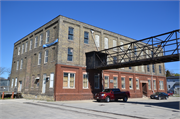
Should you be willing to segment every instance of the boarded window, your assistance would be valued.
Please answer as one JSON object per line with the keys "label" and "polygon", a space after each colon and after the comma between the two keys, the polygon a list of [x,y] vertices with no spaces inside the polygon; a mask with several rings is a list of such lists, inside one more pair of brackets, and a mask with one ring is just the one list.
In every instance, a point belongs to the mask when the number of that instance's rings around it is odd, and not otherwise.
{"label": "boarded window", "polygon": [[107,49],[108,49],[108,38],[104,38],[104,48]]}
{"label": "boarded window", "polygon": [[95,39],[96,47],[100,47],[99,44],[99,35],[95,35]]}

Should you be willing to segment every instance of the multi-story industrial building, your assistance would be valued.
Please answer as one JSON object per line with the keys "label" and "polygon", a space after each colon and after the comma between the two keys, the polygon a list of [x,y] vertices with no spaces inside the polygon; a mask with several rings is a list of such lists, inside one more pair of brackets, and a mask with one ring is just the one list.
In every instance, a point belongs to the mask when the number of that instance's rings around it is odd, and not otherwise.
{"label": "multi-story industrial building", "polygon": [[[12,64],[11,79],[10,83],[11,88],[17,87],[19,92],[21,92],[25,98],[33,98],[51,100],[66,100],[89,99],[93,98],[94,93],[101,91],[105,88],[111,88],[116,87],[122,90],[130,91],[131,97],[142,97],[144,93],[144,95],[148,96],[154,92],[158,91],[167,92],[164,63],[151,65],[130,67],[109,70],[105,70],[101,72],[95,71],[89,75],[86,69],[86,60],[85,53],[87,52],[101,50],[119,45],[125,44],[136,40],[123,36],[119,34],[108,31],[91,25],[62,16],[59,16],[32,32],[15,43],[14,44],[14,50]],[[90,32],[93,28],[94,33]]]}

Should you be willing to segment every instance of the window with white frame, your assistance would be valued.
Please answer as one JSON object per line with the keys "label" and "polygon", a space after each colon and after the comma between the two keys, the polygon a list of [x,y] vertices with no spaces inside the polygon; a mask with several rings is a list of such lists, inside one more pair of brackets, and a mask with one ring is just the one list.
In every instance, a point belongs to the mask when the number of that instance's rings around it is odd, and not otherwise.
{"label": "window with white frame", "polygon": [[99,75],[95,75],[94,78],[94,87],[95,89],[99,89],[100,87],[99,86],[99,82],[100,78]]}
{"label": "window with white frame", "polygon": [[88,87],[88,74],[87,73],[83,73],[83,89],[87,89]]}
{"label": "window with white frame", "polygon": [[20,65],[20,69],[24,68],[23,67],[23,59],[21,59]]}
{"label": "window with white frame", "polygon": [[121,81],[122,89],[125,89],[125,77],[121,77]]}
{"label": "window with white frame", "polygon": [[19,59],[17,62],[16,70],[20,69],[19,68]]}
{"label": "window with white frame", "polygon": [[109,76],[105,76],[105,88],[109,88]]}
{"label": "window with white frame", "polygon": [[104,49],[108,49],[108,38],[104,38]]}
{"label": "window with white frame", "polygon": [[14,84],[14,79],[12,79],[11,86],[12,89]]}
{"label": "window with white frame", "polygon": [[49,88],[53,88],[54,82],[54,73],[51,73],[50,76],[50,83]]}
{"label": "window with white frame", "polygon": [[41,64],[42,54],[43,53],[39,52],[38,57],[38,65],[40,65]]}
{"label": "window with white frame", "polygon": [[68,61],[72,61],[73,59],[73,48],[68,48],[68,52],[67,56],[68,54],[67,59]]}
{"label": "window with white frame", "polygon": [[89,42],[89,33],[85,31],[84,34],[84,43],[88,44]]}
{"label": "window with white frame", "polygon": [[68,39],[71,40],[73,40],[73,32],[74,28],[70,27],[69,28],[68,35]]}
{"label": "window with white frame", "polygon": [[162,90],[164,89],[164,85],[163,81],[159,81],[159,89]]}
{"label": "window with white frame", "polygon": [[44,59],[44,63],[47,63],[48,61],[48,50],[45,51]]}
{"label": "window with white frame", "polygon": [[37,48],[38,42],[38,36],[35,37],[34,48]]}
{"label": "window with white frame", "polygon": [[43,34],[40,34],[39,46],[41,46],[43,43]]}
{"label": "window with white frame", "polygon": [[25,47],[25,52],[27,52],[28,42],[26,42]]}
{"label": "window with white frame", "polygon": [[118,88],[118,77],[113,77],[113,80],[114,88]]}
{"label": "window with white frame", "polygon": [[25,53],[24,52],[24,44],[22,44],[22,49],[21,54]]}
{"label": "window with white frame", "polygon": [[131,78],[129,78],[129,89],[133,89],[133,79]]}
{"label": "window with white frame", "polygon": [[99,35],[95,35],[95,39],[96,47],[100,47],[99,44]]}
{"label": "window with white frame", "polygon": [[161,65],[159,65],[159,73],[161,73]]}
{"label": "window with white frame", "polygon": [[148,88],[150,91],[151,87],[151,80],[148,80]]}
{"label": "window with white frame", "polygon": [[18,55],[20,55],[20,45],[18,48]]}
{"label": "window with white frame", "polygon": [[155,72],[155,68],[153,63],[152,67],[152,71]]}
{"label": "window with white frame", "polygon": [[[116,47],[117,45],[117,41],[115,40],[113,40],[113,47]],[[113,48],[114,51],[117,51],[117,48]]]}
{"label": "window with white frame", "polygon": [[155,91],[156,89],[156,80],[153,80],[153,87]]}
{"label": "window with white frame", "polygon": [[46,42],[44,43],[48,43],[49,41],[50,35],[50,31],[48,31],[50,30],[46,31]]}
{"label": "window with white frame", "polygon": [[32,40],[31,38],[30,43],[29,50],[32,50]]}
{"label": "window with white frame", "polygon": [[15,80],[15,87],[17,87],[17,77]]}
{"label": "window with white frame", "polygon": [[75,73],[70,73],[64,72],[63,81],[63,88],[75,88]]}
{"label": "window with white frame", "polygon": [[139,89],[139,80],[140,79],[136,78],[136,89]]}

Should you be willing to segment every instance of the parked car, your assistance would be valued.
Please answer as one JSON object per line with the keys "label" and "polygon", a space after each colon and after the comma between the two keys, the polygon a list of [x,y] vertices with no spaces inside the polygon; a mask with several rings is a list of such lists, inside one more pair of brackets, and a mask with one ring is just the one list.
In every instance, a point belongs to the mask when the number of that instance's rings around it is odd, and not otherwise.
{"label": "parked car", "polygon": [[128,102],[127,101],[130,96],[130,95],[129,91],[121,92],[119,88],[114,88],[110,89],[104,89],[102,92],[98,93],[95,94],[95,99],[99,102],[103,100],[107,102],[108,102],[112,100],[118,101],[118,99],[123,99],[124,102]]}
{"label": "parked car", "polygon": [[149,97],[152,99],[158,99],[158,100],[162,99],[166,99],[167,101],[168,96],[169,98],[168,94],[167,94],[163,92],[157,92],[153,94]]}
{"label": "parked car", "polygon": [[172,96],[173,94],[173,92],[171,91],[167,91],[168,96]]}

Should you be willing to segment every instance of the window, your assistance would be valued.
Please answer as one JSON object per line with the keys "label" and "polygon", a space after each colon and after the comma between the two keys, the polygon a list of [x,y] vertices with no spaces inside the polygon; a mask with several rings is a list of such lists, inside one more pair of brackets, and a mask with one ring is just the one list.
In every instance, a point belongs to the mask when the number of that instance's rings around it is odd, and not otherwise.
{"label": "window", "polygon": [[95,35],[95,39],[96,47],[100,47],[99,44],[99,35]]}
{"label": "window", "polygon": [[134,48],[134,55],[137,56],[137,49],[135,45]]}
{"label": "window", "polygon": [[159,85],[161,91],[162,89],[163,91],[164,87],[163,81],[159,81]]}
{"label": "window", "polygon": [[63,83],[63,87],[66,88],[75,88],[75,74],[73,73],[65,73],[64,71]]}
{"label": "window", "polygon": [[18,55],[20,55],[20,45],[18,48]]}
{"label": "window", "polygon": [[12,79],[11,86],[12,89],[14,84],[14,79]]}
{"label": "window", "polygon": [[113,80],[114,88],[118,88],[118,77],[113,77]]}
{"label": "window", "polygon": [[144,72],[144,65],[141,66],[142,72]]}
{"label": "window", "polygon": [[69,40],[73,40],[73,30],[75,30],[71,27],[69,27],[68,38]]}
{"label": "window", "polygon": [[151,71],[149,69],[149,65],[147,65],[147,72]]}
{"label": "window", "polygon": [[43,43],[43,34],[40,35],[39,45],[40,47]]}
{"label": "window", "polygon": [[132,78],[129,78],[129,89],[133,89],[133,82]]}
{"label": "window", "polygon": [[120,51],[124,51],[123,42],[120,42],[120,45],[123,45],[120,47]]}
{"label": "window", "polygon": [[44,63],[47,63],[48,61],[48,50],[45,51],[44,59]]}
{"label": "window", "polygon": [[21,54],[25,53],[24,52],[24,45],[23,43],[22,48]]}
{"label": "window", "polygon": [[17,77],[15,80],[15,87],[17,87]]}
{"label": "window", "polygon": [[125,89],[125,77],[121,77],[121,79],[122,89]]}
{"label": "window", "polygon": [[138,66],[133,67],[135,68],[135,71],[138,71]]}
{"label": "window", "polygon": [[161,65],[159,65],[159,73],[161,73]]}
{"label": "window", "polygon": [[86,89],[88,88],[88,74],[86,73],[84,74],[83,75],[83,88]]}
{"label": "window", "polygon": [[140,79],[136,78],[136,89],[139,89],[139,80]]}
{"label": "window", "polygon": [[34,48],[37,48],[38,42],[38,36],[35,37]]}
{"label": "window", "polygon": [[49,29],[47,32],[46,30],[46,42],[44,43],[48,43],[49,41],[50,33]]}
{"label": "window", "polygon": [[155,91],[156,89],[156,80],[153,80],[153,87]]}
{"label": "window", "polygon": [[148,80],[148,88],[150,91],[151,87],[151,80]]}
{"label": "window", "polygon": [[108,38],[104,38],[104,49],[108,49]]}
{"label": "window", "polygon": [[105,76],[105,88],[109,88],[109,76]]}
{"label": "window", "polygon": [[26,41],[25,48],[25,52],[27,52],[28,41],[27,43]]}
{"label": "window", "polygon": [[[113,47],[116,47],[117,45],[117,41],[115,40],[113,40]],[[113,48],[114,51],[117,51],[117,48]]]}
{"label": "window", "polygon": [[21,70],[23,66],[23,59],[21,59],[20,68]]}
{"label": "window", "polygon": [[50,76],[50,83],[49,88],[53,88],[54,80],[54,73],[51,73]]}
{"label": "window", "polygon": [[94,83],[94,87],[95,89],[99,89],[99,79],[100,81],[99,77],[100,79],[99,75],[95,75],[94,80],[95,78]]}
{"label": "window", "polygon": [[19,69],[19,61],[17,61],[16,71],[17,70]]}
{"label": "window", "polygon": [[88,32],[84,32],[84,43],[88,44],[89,37],[89,33]]}
{"label": "window", "polygon": [[32,38],[30,41],[30,45],[29,50],[33,49],[32,48]]}
{"label": "window", "polygon": [[38,65],[42,64],[41,63],[42,53],[40,52],[38,56]]}
{"label": "window", "polygon": [[132,69],[132,67],[129,67],[129,69]]}
{"label": "window", "polygon": [[116,64],[117,62],[117,57],[115,56],[113,56],[113,63]]}
{"label": "window", "polygon": [[67,60],[70,61],[74,60],[73,59],[73,48],[68,48],[68,56]]}
{"label": "window", "polygon": [[153,72],[155,72],[154,64],[153,63],[152,68]]}

